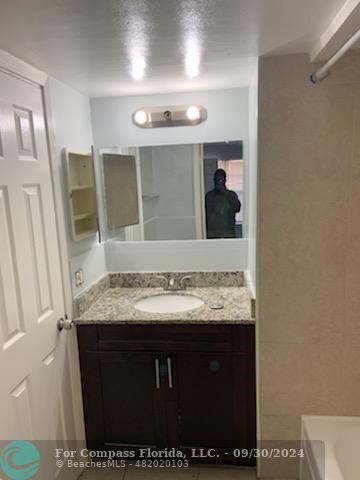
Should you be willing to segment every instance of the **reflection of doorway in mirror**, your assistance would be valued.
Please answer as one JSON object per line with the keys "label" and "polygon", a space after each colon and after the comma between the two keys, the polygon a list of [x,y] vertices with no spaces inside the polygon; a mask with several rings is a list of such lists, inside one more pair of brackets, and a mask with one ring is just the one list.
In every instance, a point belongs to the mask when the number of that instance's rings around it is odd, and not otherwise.
{"label": "reflection of doorway in mirror", "polygon": [[[227,188],[230,190],[235,191],[242,205],[244,204],[243,197],[244,175],[244,161],[241,159],[236,159],[232,160],[226,160],[228,161],[219,160],[217,168],[225,170],[227,177]],[[240,212],[236,213],[236,223],[239,224],[243,222],[243,207]]]}
{"label": "reflection of doorway in mirror", "polygon": [[[234,230],[229,233],[229,227],[231,230],[231,225],[226,228],[223,234],[221,232],[221,227],[219,227],[219,232],[214,236],[209,234],[208,225],[205,226],[206,236],[209,238],[243,238],[244,208],[244,173],[243,144],[242,141],[222,142],[203,144],[203,168],[204,202],[207,193],[213,192],[215,187],[214,180],[214,174],[219,169],[225,170],[226,176],[226,189],[235,193],[229,197],[234,199],[234,207],[233,216],[233,222],[229,219],[229,223],[233,223]],[[212,203],[210,207],[204,208],[204,214],[208,220],[212,217],[214,223],[214,216],[218,218],[219,224],[221,223],[224,217],[220,214],[216,215],[215,209],[219,208],[223,208],[223,205],[218,207]],[[237,212],[237,199],[241,204],[241,209]]]}

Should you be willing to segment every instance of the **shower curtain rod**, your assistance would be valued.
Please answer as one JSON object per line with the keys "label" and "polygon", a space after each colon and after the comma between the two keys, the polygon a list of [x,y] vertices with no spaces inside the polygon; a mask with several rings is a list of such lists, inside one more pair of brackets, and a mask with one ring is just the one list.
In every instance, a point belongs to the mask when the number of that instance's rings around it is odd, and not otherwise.
{"label": "shower curtain rod", "polygon": [[350,50],[354,45],[360,41],[360,28],[353,36],[349,38],[345,44],[321,67],[313,73],[310,77],[311,82],[315,84],[320,82],[327,77],[330,73],[330,69]]}

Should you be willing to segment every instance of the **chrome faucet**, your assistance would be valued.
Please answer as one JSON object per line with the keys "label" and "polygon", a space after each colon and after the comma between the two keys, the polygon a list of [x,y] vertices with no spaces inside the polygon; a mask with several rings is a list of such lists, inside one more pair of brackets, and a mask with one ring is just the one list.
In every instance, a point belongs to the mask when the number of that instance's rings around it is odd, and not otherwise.
{"label": "chrome faucet", "polygon": [[186,288],[186,281],[190,280],[192,278],[189,274],[181,278],[179,282],[176,281],[175,277],[171,276],[167,277],[163,275],[160,275],[156,277],[156,278],[163,281],[163,286],[164,290],[168,291],[172,291],[185,290]]}
{"label": "chrome faucet", "polygon": [[163,286],[164,290],[168,291],[171,290],[176,290],[175,278],[173,277],[169,277],[169,278],[163,275],[160,275],[156,277],[156,278],[163,281]]}

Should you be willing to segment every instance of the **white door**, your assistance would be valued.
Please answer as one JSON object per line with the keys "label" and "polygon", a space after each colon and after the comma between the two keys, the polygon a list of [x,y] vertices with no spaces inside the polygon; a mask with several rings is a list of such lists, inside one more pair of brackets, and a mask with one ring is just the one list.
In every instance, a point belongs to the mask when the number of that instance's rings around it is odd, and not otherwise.
{"label": "white door", "polygon": [[[74,416],[70,376],[70,368],[67,351],[69,341],[66,332],[57,332],[57,320],[65,315],[64,298],[50,166],[41,87],[9,75],[0,71],[0,407],[0,440],[55,440],[63,446],[68,439],[75,439]],[[60,476],[51,458],[42,458],[40,470],[36,477],[46,480]],[[64,478],[73,478],[72,471],[67,471]]]}

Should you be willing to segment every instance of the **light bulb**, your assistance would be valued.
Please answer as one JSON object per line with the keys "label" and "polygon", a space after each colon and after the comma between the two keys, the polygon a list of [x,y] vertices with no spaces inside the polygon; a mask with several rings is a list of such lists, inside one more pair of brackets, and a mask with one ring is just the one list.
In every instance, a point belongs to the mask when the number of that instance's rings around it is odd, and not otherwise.
{"label": "light bulb", "polygon": [[146,62],[144,57],[140,55],[135,55],[131,63],[131,75],[135,81],[139,81],[143,79],[145,75],[146,66]]}
{"label": "light bulb", "polygon": [[139,125],[143,125],[147,122],[148,118],[148,116],[146,112],[142,110],[139,110],[135,113],[134,118],[135,122]]}
{"label": "light bulb", "polygon": [[191,35],[187,40],[186,45],[184,62],[185,64],[185,71],[187,76],[191,79],[198,77],[200,73],[201,53],[200,43],[198,37]]}
{"label": "light bulb", "polygon": [[186,114],[188,119],[191,121],[195,121],[200,119],[201,115],[200,109],[196,106],[190,106],[187,110]]}

